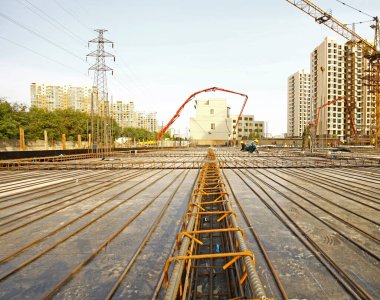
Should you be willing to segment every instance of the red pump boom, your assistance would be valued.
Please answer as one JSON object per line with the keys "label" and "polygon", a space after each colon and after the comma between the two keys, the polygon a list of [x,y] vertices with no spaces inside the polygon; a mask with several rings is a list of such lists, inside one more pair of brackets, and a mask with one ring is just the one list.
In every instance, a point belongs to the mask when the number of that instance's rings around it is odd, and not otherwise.
{"label": "red pump boom", "polygon": [[175,121],[180,115],[181,112],[184,108],[188,102],[189,102],[197,95],[204,92],[215,91],[220,91],[234,94],[239,95],[245,97],[245,99],[241,109],[236,123],[233,128],[233,134],[235,135],[236,131],[236,127],[238,126],[241,116],[245,106],[248,99],[248,96],[245,94],[217,87],[211,87],[213,88],[209,88],[198,91],[190,95],[186,100],[180,107],[175,114],[171,119],[162,129],[159,133],[158,136],[158,140],[162,140],[161,139],[163,135]]}
{"label": "red pump boom", "polygon": [[[315,132],[317,132],[318,125],[319,121],[320,113],[321,109],[325,107],[335,103],[338,101],[339,101],[343,100],[346,105],[346,109],[348,106],[348,102],[345,98],[341,97],[340,97],[333,100],[331,100],[322,105],[317,108],[316,120],[315,125]],[[350,123],[353,129],[353,132],[356,139],[357,136],[357,131],[355,123],[355,119],[351,111],[350,118]]]}

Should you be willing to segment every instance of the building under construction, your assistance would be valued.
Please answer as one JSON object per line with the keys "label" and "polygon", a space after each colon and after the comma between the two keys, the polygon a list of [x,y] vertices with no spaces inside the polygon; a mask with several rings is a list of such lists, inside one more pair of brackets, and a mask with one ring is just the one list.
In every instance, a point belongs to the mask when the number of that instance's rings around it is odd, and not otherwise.
{"label": "building under construction", "polygon": [[[314,143],[324,143],[325,138],[334,138],[346,143],[374,145],[378,147],[380,143],[380,33],[379,20],[377,16],[366,15],[372,18],[370,27],[374,32],[373,42],[370,42],[355,32],[355,23],[351,23],[352,29],[333,17],[331,13],[325,11],[308,0],[298,1],[288,0],[286,1],[310,16],[319,24],[324,25],[347,40],[346,44],[342,44],[334,38],[327,38],[310,54],[310,83],[297,73],[288,78],[288,135],[295,136],[301,136],[303,132],[311,130]],[[337,1],[363,14],[363,12],[343,2]]]}
{"label": "building under construction", "polygon": [[380,293],[380,200],[380,154],[363,152],[343,152],[303,154],[298,150],[266,148],[262,146],[259,154],[242,152],[235,148],[186,148],[119,151],[107,157],[92,153],[27,159],[1,160],[0,209],[0,299],[112,299],[376,299]]}

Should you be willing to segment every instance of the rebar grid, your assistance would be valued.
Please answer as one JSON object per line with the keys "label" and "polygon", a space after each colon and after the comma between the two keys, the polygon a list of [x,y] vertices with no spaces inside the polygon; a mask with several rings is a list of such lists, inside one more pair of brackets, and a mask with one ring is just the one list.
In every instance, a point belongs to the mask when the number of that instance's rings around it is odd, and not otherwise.
{"label": "rebar grid", "polygon": [[[207,155],[207,159],[203,165],[197,183],[189,200],[188,206],[181,225],[181,230],[177,237],[177,253],[172,257],[168,259],[165,265],[166,292],[165,299],[210,298],[221,296],[231,298],[241,297],[267,299],[260,279],[256,271],[254,255],[246,246],[244,232],[238,227],[235,212],[232,208],[231,201],[225,187],[215,155],[214,150],[210,148]],[[215,292],[213,285],[218,286],[218,280],[225,283],[225,289]],[[219,241],[224,240],[223,244],[213,244],[212,239]],[[219,227],[213,226],[210,229],[210,224],[215,224]],[[175,265],[170,269],[172,261]],[[169,270],[171,270],[171,275],[169,280]],[[207,289],[205,294],[202,290]]]}

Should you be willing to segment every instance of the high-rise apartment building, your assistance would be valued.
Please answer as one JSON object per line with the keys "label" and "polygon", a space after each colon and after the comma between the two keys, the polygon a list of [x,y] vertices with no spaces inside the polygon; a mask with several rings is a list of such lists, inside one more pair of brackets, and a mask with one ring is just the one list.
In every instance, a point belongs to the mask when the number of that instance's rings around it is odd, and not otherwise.
{"label": "high-rise apartment building", "polygon": [[[310,59],[311,67],[310,76],[312,111],[313,120],[316,120],[317,109],[324,104],[339,97],[345,97],[345,52],[344,45],[333,38],[326,37],[322,43],[311,53]],[[336,137],[340,139],[344,139],[344,124],[345,108],[344,101],[338,101],[333,104],[326,107],[320,110],[319,119],[316,134],[318,136],[323,136]]]}
{"label": "high-rise apartment building", "polygon": [[112,104],[111,113],[112,117],[122,128],[131,127],[135,127],[136,122],[135,117],[135,115],[134,102],[129,102],[125,103],[122,101],[117,101],[113,103]]}
{"label": "high-rise apartment building", "polygon": [[129,102],[117,101],[113,103],[113,101],[105,101],[102,105],[97,103],[96,93],[95,92],[92,99],[92,86],[75,87],[68,85],[58,86],[43,84],[31,83],[31,106],[34,107],[51,111],[59,109],[66,109],[70,108],[79,111],[91,113],[91,104],[93,101],[93,110],[95,114],[102,114],[103,111],[108,110],[113,119],[115,119],[122,128],[128,127],[143,128],[152,132],[157,132],[157,125],[156,112],[147,112],[141,113],[135,112],[135,107],[134,102]]}
{"label": "high-rise apartment building", "polygon": [[[350,41],[344,44],[333,38],[326,37],[321,44],[314,49],[310,56],[310,118],[308,119],[309,109],[306,107],[306,115],[302,115],[305,111],[305,103],[297,102],[301,99],[299,95],[307,93],[307,82],[302,82],[302,90],[299,81],[302,77],[301,73],[292,75],[288,79],[288,136],[301,136],[303,127],[311,120],[317,128],[315,133],[317,137],[333,137],[349,141],[355,138],[355,133],[360,137],[369,137],[373,119],[374,121],[376,100],[374,95],[369,93],[369,90],[365,83],[366,70],[368,69],[368,61],[365,57],[361,47]],[[318,110],[319,114],[318,124],[316,119]]]}
{"label": "high-rise apartment building", "polygon": [[328,102],[338,98],[343,98],[321,109],[317,126],[316,135],[322,137],[336,137],[342,140],[349,140],[354,138],[355,128],[359,136],[368,136],[370,132],[371,117],[374,113],[375,109],[375,100],[374,96],[370,94],[363,79],[369,62],[365,58],[361,47],[350,42],[344,44],[337,41],[336,39],[327,37],[311,54],[311,90],[312,110],[313,120],[316,120],[317,108]]}
{"label": "high-rise apartment building", "polygon": [[310,74],[303,70],[295,73],[288,77],[288,82],[287,121],[287,135],[291,137],[301,137],[303,133],[305,127],[310,123],[311,119],[311,106],[310,83]]}
{"label": "high-rise apartment building", "polygon": [[141,128],[145,129],[151,132],[157,132],[158,129],[157,124],[156,112],[137,112],[135,115],[135,126],[133,127]]}
{"label": "high-rise apartment building", "polygon": [[58,109],[66,109],[71,108],[80,111],[87,112],[91,112],[91,98],[92,86],[74,87],[70,85],[58,86],[43,84],[31,83],[31,106],[34,107],[48,110],[50,111]]}
{"label": "high-rise apartment building", "polygon": [[352,114],[358,136],[369,136],[372,117],[375,117],[376,100],[374,94],[369,94],[369,89],[365,84],[365,79],[366,71],[368,68],[368,61],[364,56],[362,48],[356,44],[348,41],[345,46],[345,88],[346,108],[348,112],[345,117],[345,136],[348,138],[354,138],[354,133],[351,118]]}

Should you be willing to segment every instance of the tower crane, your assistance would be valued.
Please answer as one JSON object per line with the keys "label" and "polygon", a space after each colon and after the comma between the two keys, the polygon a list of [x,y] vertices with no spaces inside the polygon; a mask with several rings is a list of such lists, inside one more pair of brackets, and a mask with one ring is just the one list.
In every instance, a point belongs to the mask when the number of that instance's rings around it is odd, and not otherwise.
{"label": "tower crane", "polygon": [[245,98],[241,109],[235,125],[233,127],[233,136],[235,139],[236,129],[237,127],[241,118],[241,116],[245,106],[248,99],[248,96],[245,94],[225,89],[217,87],[213,87],[205,89],[196,92],[190,95],[186,100],[180,107],[171,119],[161,130],[158,134],[158,140],[162,140],[161,139],[163,135],[175,121],[180,115],[181,111],[183,110],[187,103],[191,101],[197,95],[204,92],[214,91],[220,91],[228,93],[230,93],[242,96]]}
{"label": "tower crane", "polygon": [[[285,0],[302,11],[314,18],[317,23],[325,25],[346,39],[353,42],[362,47],[365,57],[368,59],[369,65],[366,76],[364,78],[371,94],[375,94],[375,102],[371,110],[370,140],[376,147],[380,147],[380,48],[380,36],[379,19],[377,16],[373,18],[373,23],[371,27],[374,31],[374,37],[373,44],[359,35],[353,30],[351,30],[345,25],[334,18],[331,14],[326,12],[308,0]],[[350,107],[348,113],[351,115],[354,108]]]}

